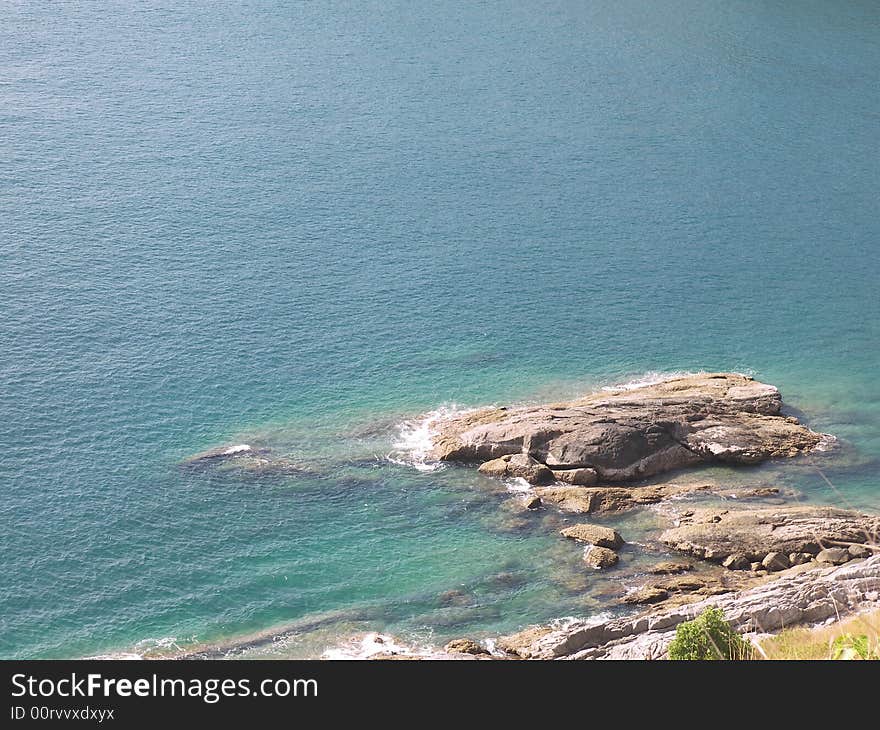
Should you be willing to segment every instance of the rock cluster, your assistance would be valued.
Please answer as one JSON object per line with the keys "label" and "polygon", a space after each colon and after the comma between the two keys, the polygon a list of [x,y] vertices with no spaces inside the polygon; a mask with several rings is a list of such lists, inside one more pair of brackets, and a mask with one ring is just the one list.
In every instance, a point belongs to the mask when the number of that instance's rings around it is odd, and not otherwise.
{"label": "rock cluster", "polygon": [[693,618],[709,605],[721,607],[727,620],[739,630],[768,632],[803,623],[815,623],[867,607],[880,605],[880,554],[865,560],[798,573],[786,573],[772,581],[740,592],[711,597],[698,602],[649,614],[615,619],[601,623],[577,622],[560,629],[531,629],[517,635],[513,641],[499,640],[495,646],[523,658],[618,659],[662,658],[678,624]]}
{"label": "rock cluster", "polygon": [[215,469],[221,471],[233,469],[257,476],[266,475],[302,474],[309,471],[286,457],[277,454],[267,447],[244,444],[235,444],[216,447],[195,454],[183,460],[180,466],[186,469],[199,470]]}
{"label": "rock cluster", "polygon": [[677,526],[664,531],[660,538],[662,542],[678,551],[720,564],[732,570],[754,570],[779,571],[817,559],[821,563],[840,564],[854,558],[868,556],[872,551],[864,544],[877,542],[880,531],[880,518],[835,508],[810,505],[792,505],[778,508],[723,510],[704,508],[691,510],[691,515],[680,519]]}

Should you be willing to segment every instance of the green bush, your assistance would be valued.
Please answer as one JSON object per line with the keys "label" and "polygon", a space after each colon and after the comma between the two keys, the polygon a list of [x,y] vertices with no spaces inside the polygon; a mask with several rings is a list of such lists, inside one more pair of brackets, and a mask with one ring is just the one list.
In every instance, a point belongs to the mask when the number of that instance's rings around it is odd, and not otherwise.
{"label": "green bush", "polygon": [[753,658],[751,646],[735,631],[725,619],[721,609],[714,607],[708,607],[696,619],[682,623],[677,627],[676,634],[668,649],[669,660],[736,660]]}
{"label": "green bush", "polygon": [[880,650],[871,647],[868,636],[864,634],[859,635],[855,635],[847,633],[836,638],[832,644],[831,649],[831,659],[836,660],[851,660],[855,659],[868,660],[873,660],[880,659]]}

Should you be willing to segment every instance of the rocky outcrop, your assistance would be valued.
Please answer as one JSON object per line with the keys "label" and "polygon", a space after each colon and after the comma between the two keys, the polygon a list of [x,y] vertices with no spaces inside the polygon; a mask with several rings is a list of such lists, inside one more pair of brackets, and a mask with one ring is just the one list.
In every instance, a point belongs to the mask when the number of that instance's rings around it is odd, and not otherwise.
{"label": "rocky outcrop", "polygon": [[794,575],[791,571],[772,581],[740,592],[711,597],[697,602],[646,615],[614,619],[600,623],[578,621],[558,630],[532,629],[532,640],[523,640],[524,631],[519,642],[497,641],[496,646],[524,658],[552,659],[557,658],[582,659],[631,659],[662,658],[680,623],[692,619],[708,606],[718,606],[734,627],[741,631],[772,632],[800,624],[819,622],[829,618],[880,605],[880,555],[837,567],[808,570]]}
{"label": "rocky outcrop", "polygon": [[554,505],[562,511],[584,514],[622,512],[643,505],[656,503],[673,496],[711,489],[711,485],[658,484],[638,487],[585,487],[551,486],[535,488],[535,493],[545,502]]}
{"label": "rocky outcrop", "polygon": [[[790,566],[792,553],[828,557],[827,562],[842,562],[853,557],[846,548],[853,544],[876,543],[880,532],[880,518],[835,508],[809,505],[795,505],[775,508],[724,510],[705,508],[691,510],[692,515],[681,519],[676,527],[664,531],[660,538],[663,543],[679,551],[721,564],[736,570],[746,570],[753,562],[761,562],[764,570],[781,570]],[[839,555],[823,550],[835,547],[842,548]]]}
{"label": "rocky outcrop", "polygon": [[612,550],[617,550],[622,546],[624,541],[619,533],[615,530],[602,526],[583,523],[570,526],[562,530],[561,534],[565,537]]}
{"label": "rocky outcrop", "polygon": [[737,374],[705,374],[674,378],[637,388],[598,393],[567,403],[510,408],[492,407],[470,412],[439,423],[433,445],[433,456],[440,460],[482,462],[522,453],[554,470],[594,469],[597,479],[606,482],[630,481],[701,462],[754,463],[770,458],[795,456],[815,447],[822,436],[799,424],[796,418],[781,415],[782,400],[776,388]]}

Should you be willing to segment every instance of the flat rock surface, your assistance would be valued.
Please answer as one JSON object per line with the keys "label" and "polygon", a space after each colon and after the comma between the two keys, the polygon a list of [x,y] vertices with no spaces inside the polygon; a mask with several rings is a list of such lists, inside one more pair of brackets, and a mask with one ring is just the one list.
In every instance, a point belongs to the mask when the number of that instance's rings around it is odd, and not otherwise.
{"label": "flat rock surface", "polygon": [[641,505],[657,503],[670,497],[711,489],[713,485],[684,485],[665,483],[661,484],[635,487],[594,487],[550,486],[535,488],[535,492],[543,501],[554,505],[562,511],[585,514],[594,513],[613,513],[625,511]]}
{"label": "flat rock surface", "polygon": [[782,400],[777,388],[738,374],[722,373],[683,376],[636,388],[599,392],[571,402],[537,406],[484,408],[438,423],[432,449],[436,459],[470,462],[482,462],[521,452],[554,470],[582,468],[593,469],[601,482],[629,481],[702,462],[755,463],[769,458],[794,456],[816,447],[822,436],[799,424],[795,418],[781,415]]}
{"label": "flat rock surface", "polygon": [[660,538],[663,543],[679,551],[719,563],[732,555],[751,561],[763,561],[770,553],[778,553],[784,556],[794,553],[818,554],[822,548],[875,542],[880,528],[880,518],[831,507],[808,505],[794,505],[780,507],[732,510],[705,508],[691,510],[692,515],[681,519],[679,525],[663,532]]}
{"label": "flat rock surface", "polygon": [[615,550],[620,548],[624,542],[620,534],[615,530],[604,526],[583,523],[564,528],[561,533],[564,537],[598,546]]}

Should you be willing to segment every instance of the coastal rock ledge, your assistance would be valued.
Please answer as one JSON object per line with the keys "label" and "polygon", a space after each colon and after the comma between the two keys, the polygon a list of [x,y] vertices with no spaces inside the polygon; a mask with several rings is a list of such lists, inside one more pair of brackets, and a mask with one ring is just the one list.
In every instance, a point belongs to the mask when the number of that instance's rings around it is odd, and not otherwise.
{"label": "coastal rock ledge", "polygon": [[545,481],[548,475],[539,467],[546,466],[556,478],[564,481],[564,470],[591,469],[602,482],[625,482],[692,465],[715,462],[749,464],[772,458],[795,456],[813,449],[823,436],[801,425],[795,417],[781,415],[782,401],[778,388],[739,374],[719,373],[676,377],[640,387],[599,392],[571,402],[535,406],[482,408],[439,423],[433,443],[433,456],[440,461],[484,462],[519,454],[529,456],[528,465]]}
{"label": "coastal rock ledge", "polygon": [[880,554],[868,559],[849,562],[843,566],[816,569],[783,577],[741,592],[712,597],[702,601],[646,615],[615,619],[601,623],[576,622],[558,630],[532,629],[515,636],[499,639],[497,645],[522,658],[541,659],[630,659],[663,658],[679,624],[695,617],[708,606],[717,606],[723,610],[726,619],[740,631],[773,632],[795,625],[816,623],[855,612],[874,609],[880,604]]}

